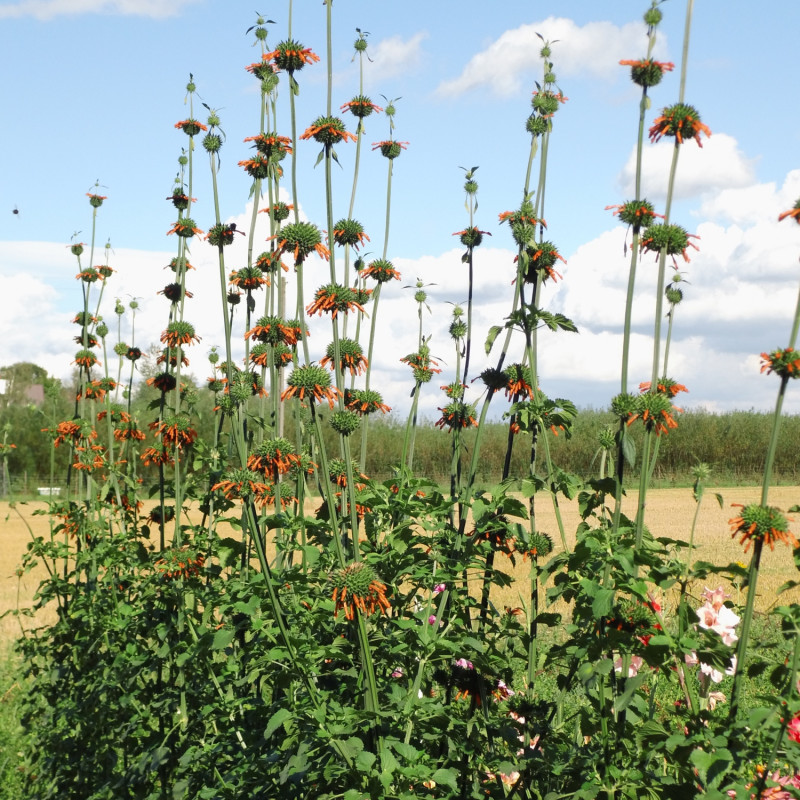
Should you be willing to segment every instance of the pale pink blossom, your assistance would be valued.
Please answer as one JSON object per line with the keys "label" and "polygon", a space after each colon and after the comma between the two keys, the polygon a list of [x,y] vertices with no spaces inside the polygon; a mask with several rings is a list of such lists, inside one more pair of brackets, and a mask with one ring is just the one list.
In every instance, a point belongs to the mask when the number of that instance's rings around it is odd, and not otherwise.
{"label": "pale pink blossom", "polygon": [[715,709],[717,703],[722,703],[726,702],[726,697],[724,693],[717,691],[711,691],[708,696],[709,709],[712,711]]}
{"label": "pale pink blossom", "polygon": [[459,667],[463,669],[474,670],[474,666],[472,662],[462,657],[456,660],[455,666]]}
{"label": "pale pink blossom", "polygon": [[440,594],[441,592],[445,591],[446,587],[446,583],[439,583],[434,586],[433,590],[433,594],[436,595]]}
{"label": "pale pink blossom", "polygon": [[[636,655],[630,656],[630,661],[628,669],[628,677],[635,677],[642,666],[644,662],[642,657]],[[621,673],[623,668],[623,658],[621,656],[615,660],[614,665],[615,672]]]}

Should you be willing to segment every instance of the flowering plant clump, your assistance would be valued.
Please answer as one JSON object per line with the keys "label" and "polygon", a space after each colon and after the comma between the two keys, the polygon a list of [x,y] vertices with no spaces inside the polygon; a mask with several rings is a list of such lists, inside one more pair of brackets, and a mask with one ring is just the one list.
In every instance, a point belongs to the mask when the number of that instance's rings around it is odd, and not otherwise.
{"label": "flowering plant clump", "polygon": [[[354,82],[326,43],[327,110],[303,132],[296,125],[321,100],[302,96],[295,74],[320,58],[290,35],[276,46],[266,43],[281,20],[258,15],[247,32],[261,57],[246,68],[261,84],[224,102],[252,101],[259,132],[240,143],[246,197],[238,203],[222,196],[223,133],[219,113],[209,106],[206,126],[195,119],[201,97],[190,73],[180,130],[192,138],[180,150],[168,200],[176,211],[159,343],[148,342],[150,307],[110,296],[119,270],[111,245],[95,260],[105,197],[90,189],[91,239],[70,244],[82,302],[67,336],[79,347],[69,387],[24,363],[0,368],[0,494],[13,497],[24,474],[50,518],[49,535],[33,534],[18,575],[43,575],[32,610],[18,609],[21,714],[25,732],[10,791],[16,798],[285,798],[289,800],[485,800],[786,797],[800,786],[800,582],[759,586],[762,570],[800,565],[795,523],[770,498],[775,474],[786,479],[795,432],[782,421],[782,404],[800,370],[800,303],[785,347],[762,355],[762,372],[780,375],[759,498],[735,508],[728,556],[698,532],[720,522],[702,511],[713,473],[704,462],[689,469],[695,515],[662,512],[650,494],[651,479],[678,479],[686,454],[724,465],[721,483],[758,447],[754,437],[725,452],[719,435],[673,405],[687,387],[671,378],[674,344],[691,371],[693,351],[679,332],[685,276],[676,266],[696,238],[661,216],[641,194],[647,125],[651,140],[701,138],[710,132],[683,98],[687,65],[681,67],[679,102],[653,114],[650,96],[674,65],[656,60],[663,0],[648,0],[641,60],[623,61],[640,89],[633,199],[609,208],[633,233],[624,315],[596,296],[605,330],[621,330],[621,371],[605,374],[610,336],[565,350],[562,337],[578,326],[547,305],[582,305],[549,283],[572,278],[543,218],[562,179],[555,116],[567,99],[555,81],[560,44],[538,35],[541,77],[515,131],[528,151],[515,175],[492,175],[491,185],[509,188],[498,223],[508,225],[513,252],[481,249],[491,232],[478,228],[478,166],[452,167],[464,191],[457,239],[446,277],[418,276],[405,287],[389,255],[393,182],[405,168],[396,97],[378,107],[369,97],[368,31],[356,29],[357,84],[341,107],[357,120],[353,134],[334,113],[334,82]],[[585,381],[619,386],[608,419],[544,392],[578,358]],[[215,269],[199,277],[189,262],[195,207],[207,215]],[[365,119],[383,110],[387,131],[371,147],[389,161],[361,160]],[[190,370],[188,352],[211,335],[205,393]],[[448,216],[444,207],[420,228],[404,218],[399,246],[422,247],[414,235]],[[683,149],[673,148],[663,208],[672,209]],[[587,122],[593,141],[623,137],[619,113],[611,126]],[[247,206],[249,233],[223,221],[220,209]],[[652,362],[642,366],[644,318],[653,305]],[[18,421],[30,418],[47,433],[43,452]],[[636,282],[642,252],[657,254],[657,271]],[[204,311],[203,331],[186,319],[189,298]],[[33,377],[45,394],[33,407],[23,392]],[[192,280],[219,280],[209,302]],[[330,43],[336,4],[321,4]],[[334,148],[344,140],[357,145],[340,164]],[[411,374],[385,358],[397,345]],[[471,128],[462,126],[456,144],[468,153]],[[316,207],[325,218],[316,225],[300,217]],[[800,201],[778,218],[800,220]],[[621,278],[610,253],[601,268]],[[648,380],[633,386],[631,363]],[[378,194],[366,168],[386,182]],[[371,221],[385,201],[385,225]],[[795,552],[765,553],[782,542]],[[301,20],[315,30],[310,6]]]}

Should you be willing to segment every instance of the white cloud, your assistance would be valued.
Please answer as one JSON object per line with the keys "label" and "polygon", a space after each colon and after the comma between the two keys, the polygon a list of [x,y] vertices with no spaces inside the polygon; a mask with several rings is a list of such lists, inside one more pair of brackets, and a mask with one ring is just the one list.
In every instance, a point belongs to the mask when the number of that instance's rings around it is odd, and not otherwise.
{"label": "white cloud", "polygon": [[[715,133],[707,140],[704,136],[702,149],[691,140],[681,146],[677,168],[674,197],[678,199],[701,196],[726,190],[750,187],[754,180],[754,161],[746,158],[739,148],[736,139],[724,133]],[[642,162],[642,195],[651,200],[663,200],[666,196],[669,172],[674,150],[674,140],[662,139],[658,144],[645,144]],[[623,193],[627,196],[634,196],[636,151],[634,146],[618,178]]]}
{"label": "white cloud", "polygon": [[[593,77],[606,79],[620,73],[619,60],[637,56],[643,48],[645,40],[641,23],[629,23],[621,27],[608,22],[590,22],[582,26],[567,18],[550,16],[546,19],[506,31],[486,48],[472,57],[457,78],[442,82],[437,89],[438,94],[455,96],[483,86],[501,96],[509,96],[521,90],[524,79],[529,83],[541,73],[541,59],[539,54],[542,43],[537,34],[552,42],[552,59],[557,76]],[[655,53],[658,58],[666,49],[665,37],[659,37]]]}
{"label": "white cloud", "polygon": [[199,0],[173,0],[169,3],[162,0],[21,0],[21,2],[0,4],[0,19],[18,18],[31,16],[40,20],[48,20],[58,16],[92,13],[115,14],[161,18],[176,16],[187,6],[199,2]]}
{"label": "white cloud", "polygon": [[373,63],[370,64],[365,76],[372,86],[379,81],[404,73],[412,71],[421,64],[423,55],[422,42],[429,37],[426,31],[416,32],[410,39],[405,40],[398,35],[383,39],[367,51]]}

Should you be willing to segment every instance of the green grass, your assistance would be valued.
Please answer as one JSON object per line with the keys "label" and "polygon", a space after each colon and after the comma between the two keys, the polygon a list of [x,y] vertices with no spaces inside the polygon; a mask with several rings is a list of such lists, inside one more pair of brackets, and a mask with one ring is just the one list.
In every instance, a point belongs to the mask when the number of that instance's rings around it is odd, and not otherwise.
{"label": "green grass", "polygon": [[8,645],[0,649],[0,800],[16,800],[23,795],[23,772],[19,769],[22,759],[21,754],[24,747],[25,735],[20,723],[20,714],[23,688],[19,679],[20,669],[18,656],[14,654]]}

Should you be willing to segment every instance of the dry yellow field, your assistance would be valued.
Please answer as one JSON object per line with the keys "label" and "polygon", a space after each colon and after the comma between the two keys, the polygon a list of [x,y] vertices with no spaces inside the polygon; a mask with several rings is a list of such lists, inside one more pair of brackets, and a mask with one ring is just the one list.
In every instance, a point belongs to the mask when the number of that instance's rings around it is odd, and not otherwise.
{"label": "dry yellow field", "polygon": [[[47,516],[33,516],[33,510],[46,508],[45,502],[33,502],[10,508],[8,503],[0,503],[0,614],[9,609],[29,607],[44,570],[41,566],[26,574],[18,575],[18,569],[31,535],[48,535]],[[708,490],[700,511],[696,536],[697,558],[720,564],[748,560],[738,542],[731,539],[728,520],[738,512],[730,504],[758,502],[761,490],[753,486]],[[653,490],[648,493],[647,523],[654,536],[665,536],[688,540],[695,507],[690,488]],[[776,589],[786,581],[797,576],[790,548],[779,546],[774,551],[766,550],[762,559],[756,608],[765,610],[777,602]],[[557,530],[551,501],[544,496],[537,503],[537,520],[539,529],[551,534],[559,550]],[[771,490],[769,503],[784,509],[800,502],[800,489],[795,487],[777,487]],[[561,508],[569,543],[580,520],[577,509],[577,502],[561,502]],[[13,616],[0,619],[0,643],[20,635],[20,625]],[[519,592],[512,586],[493,598],[496,603],[512,606],[521,605]],[[509,562],[507,568],[498,562],[497,567],[512,572],[518,580],[527,577],[528,566],[519,562],[514,570]],[[624,510],[631,517],[635,513],[637,494],[634,490],[626,498]],[[779,603],[800,600],[800,592],[796,590],[780,597]],[[792,531],[800,538],[800,523],[792,522]],[[723,500],[722,509],[713,496],[713,492],[721,493]],[[31,620],[24,620],[25,627],[31,627]],[[197,522],[201,515],[196,511]]]}

